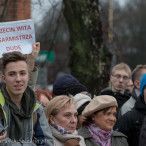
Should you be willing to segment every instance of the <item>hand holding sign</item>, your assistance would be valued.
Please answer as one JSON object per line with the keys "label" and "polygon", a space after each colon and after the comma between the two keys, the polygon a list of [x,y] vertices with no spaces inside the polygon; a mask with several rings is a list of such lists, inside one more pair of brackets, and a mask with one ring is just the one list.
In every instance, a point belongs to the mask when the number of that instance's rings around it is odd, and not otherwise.
{"label": "hand holding sign", "polygon": [[29,71],[33,71],[35,63],[35,61],[37,57],[40,50],[40,42],[35,43],[37,44],[32,44],[32,47],[33,49],[31,54],[28,54],[26,55],[28,62]]}

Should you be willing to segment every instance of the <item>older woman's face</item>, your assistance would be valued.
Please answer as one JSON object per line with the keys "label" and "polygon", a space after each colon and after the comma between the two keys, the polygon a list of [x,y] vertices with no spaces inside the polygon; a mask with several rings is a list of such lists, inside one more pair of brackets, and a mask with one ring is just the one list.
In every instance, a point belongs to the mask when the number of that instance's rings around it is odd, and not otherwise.
{"label": "older woman's face", "polygon": [[74,105],[73,104],[71,105],[67,105],[69,106],[64,107],[61,109],[60,110],[58,114],[54,116],[51,116],[50,120],[52,124],[55,124],[60,126],[64,128],[70,132],[71,133],[72,133],[76,130],[77,122],[77,111]]}
{"label": "older woman's face", "polygon": [[116,107],[111,107],[108,111],[107,110],[105,114],[103,111],[98,112],[98,113],[93,115],[92,120],[93,120],[95,125],[96,125],[101,129],[107,131],[108,131],[112,130],[114,125],[115,125],[116,119],[116,111],[117,113]]}

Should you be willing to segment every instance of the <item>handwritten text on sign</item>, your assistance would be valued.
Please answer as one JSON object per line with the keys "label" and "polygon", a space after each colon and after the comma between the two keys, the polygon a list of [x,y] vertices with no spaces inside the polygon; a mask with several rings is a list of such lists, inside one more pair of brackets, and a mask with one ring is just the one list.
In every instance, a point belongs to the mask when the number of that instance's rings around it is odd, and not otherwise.
{"label": "handwritten text on sign", "polygon": [[2,23],[0,23],[0,58],[1,58],[3,53],[5,53],[15,51],[19,51],[24,54],[30,54],[32,51],[32,43],[35,43],[35,39],[34,22],[32,20],[28,19],[28,20],[17,21]]}

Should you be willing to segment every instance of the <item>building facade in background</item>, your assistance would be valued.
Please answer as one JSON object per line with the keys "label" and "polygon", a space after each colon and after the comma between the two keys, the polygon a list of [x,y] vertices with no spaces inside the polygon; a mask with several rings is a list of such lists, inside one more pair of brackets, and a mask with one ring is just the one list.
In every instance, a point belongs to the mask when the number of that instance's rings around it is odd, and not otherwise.
{"label": "building facade in background", "polygon": [[30,19],[31,17],[31,0],[1,0],[0,3],[0,22],[15,21],[19,20]]}

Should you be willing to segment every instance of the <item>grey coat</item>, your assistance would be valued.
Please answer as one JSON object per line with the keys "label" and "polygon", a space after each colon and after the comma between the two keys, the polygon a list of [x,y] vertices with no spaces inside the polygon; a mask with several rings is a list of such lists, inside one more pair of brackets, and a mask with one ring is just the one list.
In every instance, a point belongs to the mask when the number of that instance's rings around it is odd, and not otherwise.
{"label": "grey coat", "polygon": [[[126,136],[123,134],[119,132],[114,131],[111,137],[112,138],[112,142],[111,146],[128,146],[127,140],[127,136]],[[84,138],[85,142],[86,145],[89,146],[99,146],[99,144],[95,142],[91,135],[90,134],[90,133],[86,127],[83,127],[78,130],[78,135],[80,135]]]}

